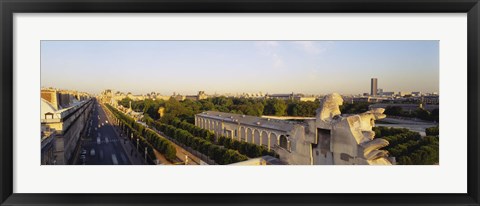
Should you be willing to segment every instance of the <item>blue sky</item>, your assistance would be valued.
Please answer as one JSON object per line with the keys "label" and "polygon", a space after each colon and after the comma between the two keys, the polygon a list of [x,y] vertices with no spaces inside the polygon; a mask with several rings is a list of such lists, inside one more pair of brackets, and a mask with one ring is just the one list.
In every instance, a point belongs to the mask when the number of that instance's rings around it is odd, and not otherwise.
{"label": "blue sky", "polygon": [[98,93],[105,89],[111,89],[138,94],[155,91],[167,95],[177,92],[183,94],[194,94],[203,89],[207,94],[220,93],[236,93],[251,92],[324,94],[334,92],[345,94],[358,94],[370,91],[370,78],[374,77],[378,78],[378,86],[386,91],[409,91],[438,92],[439,84],[439,41],[41,41],[41,77],[42,87],[52,87]]}

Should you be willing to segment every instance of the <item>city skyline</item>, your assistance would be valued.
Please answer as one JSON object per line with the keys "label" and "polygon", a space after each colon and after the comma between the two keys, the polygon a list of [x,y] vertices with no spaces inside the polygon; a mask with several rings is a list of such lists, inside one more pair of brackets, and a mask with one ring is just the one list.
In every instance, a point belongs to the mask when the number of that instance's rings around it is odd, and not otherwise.
{"label": "city skyline", "polygon": [[379,78],[378,89],[395,92],[404,91],[438,92],[439,82],[438,49],[438,41],[42,41],[41,74],[42,87],[53,87],[63,89],[72,89],[97,94],[105,89],[142,94],[153,92],[169,95],[175,92],[183,94],[195,94],[201,90],[211,94],[238,93],[302,93],[315,95],[336,92],[343,94],[361,94],[370,91],[370,78]]}

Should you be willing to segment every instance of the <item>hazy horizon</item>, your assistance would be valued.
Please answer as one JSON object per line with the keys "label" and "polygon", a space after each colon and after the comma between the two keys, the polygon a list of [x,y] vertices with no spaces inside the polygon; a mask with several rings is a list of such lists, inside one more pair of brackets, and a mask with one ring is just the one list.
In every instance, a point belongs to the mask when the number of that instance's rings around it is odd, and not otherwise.
{"label": "hazy horizon", "polygon": [[182,94],[195,94],[201,90],[209,94],[238,93],[287,93],[324,94],[334,92],[345,94],[370,93],[370,78],[378,78],[378,88],[392,92],[406,91],[439,92],[439,41],[41,41],[41,86],[75,90],[98,94],[105,89],[142,94],[157,92],[163,95],[170,95],[174,92]]}

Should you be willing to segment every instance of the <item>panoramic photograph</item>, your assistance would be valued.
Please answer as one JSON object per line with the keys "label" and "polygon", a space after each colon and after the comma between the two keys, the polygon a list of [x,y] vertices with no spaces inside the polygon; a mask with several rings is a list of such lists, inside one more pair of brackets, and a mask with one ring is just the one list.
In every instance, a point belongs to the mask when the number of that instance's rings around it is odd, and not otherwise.
{"label": "panoramic photograph", "polygon": [[213,165],[245,166],[254,165],[439,165],[439,41],[319,41],[254,41],[248,40],[206,41],[197,40],[185,41],[109,41],[105,40],[91,41],[49,41],[41,41],[41,87],[40,91],[41,165],[156,165],[160,166]]}

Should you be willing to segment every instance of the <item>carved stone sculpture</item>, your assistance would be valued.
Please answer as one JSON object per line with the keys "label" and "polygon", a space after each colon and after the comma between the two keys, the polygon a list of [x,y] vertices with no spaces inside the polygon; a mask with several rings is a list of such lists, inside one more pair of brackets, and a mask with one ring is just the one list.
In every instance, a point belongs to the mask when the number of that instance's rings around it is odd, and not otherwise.
{"label": "carved stone sculpture", "polygon": [[374,138],[375,134],[373,130],[375,120],[381,119],[386,117],[383,108],[373,109],[364,113],[345,116],[341,116],[340,107],[343,103],[343,99],[337,92],[324,97],[320,104],[320,107],[317,111],[317,126],[318,128],[331,130],[331,136],[330,149],[333,154],[333,160],[334,164],[375,164],[388,165],[392,164],[388,157],[388,152],[380,149],[390,144],[386,140],[379,138]]}

